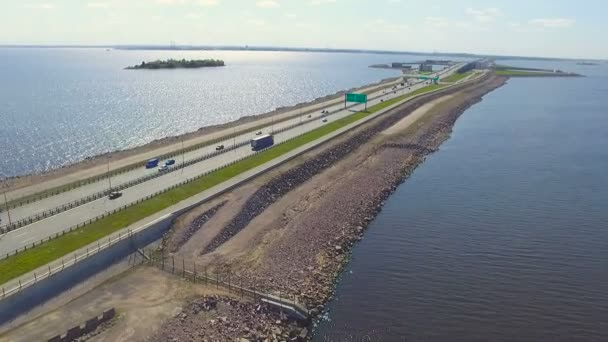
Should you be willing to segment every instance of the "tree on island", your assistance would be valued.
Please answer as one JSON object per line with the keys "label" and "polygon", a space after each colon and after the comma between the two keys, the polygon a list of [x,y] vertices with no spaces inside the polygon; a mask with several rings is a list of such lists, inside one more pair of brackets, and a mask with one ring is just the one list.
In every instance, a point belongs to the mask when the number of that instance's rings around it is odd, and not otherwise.
{"label": "tree on island", "polygon": [[165,61],[161,60],[157,60],[152,62],[148,62],[142,61],[141,65],[130,66],[125,69],[162,69],[185,68],[217,67],[225,66],[224,61],[220,60],[213,59],[197,60],[190,60],[188,61],[184,59],[180,60],[170,59]]}

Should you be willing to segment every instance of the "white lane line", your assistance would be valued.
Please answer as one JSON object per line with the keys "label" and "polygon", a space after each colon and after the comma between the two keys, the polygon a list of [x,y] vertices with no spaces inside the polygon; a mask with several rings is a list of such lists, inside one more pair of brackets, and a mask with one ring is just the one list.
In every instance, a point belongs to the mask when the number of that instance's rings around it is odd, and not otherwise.
{"label": "white lane line", "polygon": [[21,243],[27,243],[32,240],[36,238],[37,237],[31,237],[27,239],[21,241]]}
{"label": "white lane line", "polygon": [[24,235],[28,233],[27,231],[24,232],[20,234],[16,235],[15,234],[15,238],[17,238]]}

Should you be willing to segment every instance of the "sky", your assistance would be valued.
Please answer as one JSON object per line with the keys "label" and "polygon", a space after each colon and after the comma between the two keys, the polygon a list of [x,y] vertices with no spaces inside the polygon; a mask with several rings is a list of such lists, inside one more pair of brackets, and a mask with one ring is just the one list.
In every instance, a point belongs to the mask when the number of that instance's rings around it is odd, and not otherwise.
{"label": "sky", "polygon": [[56,0],[0,0],[0,45],[24,44],[51,45],[55,44],[94,45],[144,44],[167,45],[173,42],[178,45],[232,45],[367,49],[431,52],[459,52],[506,55],[608,59],[608,0],[427,0],[421,1],[403,0]]}

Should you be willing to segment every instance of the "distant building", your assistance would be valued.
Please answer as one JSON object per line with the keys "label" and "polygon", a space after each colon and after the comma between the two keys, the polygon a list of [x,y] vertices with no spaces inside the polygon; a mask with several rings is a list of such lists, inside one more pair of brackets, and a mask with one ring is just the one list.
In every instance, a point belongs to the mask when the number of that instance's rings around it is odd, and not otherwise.
{"label": "distant building", "polygon": [[448,60],[426,60],[425,64],[438,65],[448,65],[452,64],[452,62]]}
{"label": "distant building", "polygon": [[476,69],[487,69],[490,67],[491,61],[487,60],[483,60],[479,61],[476,61],[474,67]]}
{"label": "distant building", "polygon": [[422,63],[421,65],[420,63],[419,71],[424,72],[431,72],[433,71],[432,66],[432,64],[430,64]]}

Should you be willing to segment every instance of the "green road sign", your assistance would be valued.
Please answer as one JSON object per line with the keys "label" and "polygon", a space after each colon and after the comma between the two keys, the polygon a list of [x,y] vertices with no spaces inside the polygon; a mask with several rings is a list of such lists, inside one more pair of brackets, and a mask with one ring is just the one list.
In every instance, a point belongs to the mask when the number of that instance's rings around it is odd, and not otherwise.
{"label": "green road sign", "polygon": [[367,103],[367,96],[366,94],[348,93],[346,95],[345,101],[348,102]]}
{"label": "green road sign", "polygon": [[425,76],[421,76],[417,78],[424,80],[428,80],[430,79],[436,82],[440,79],[439,78],[438,76],[433,77]]}

